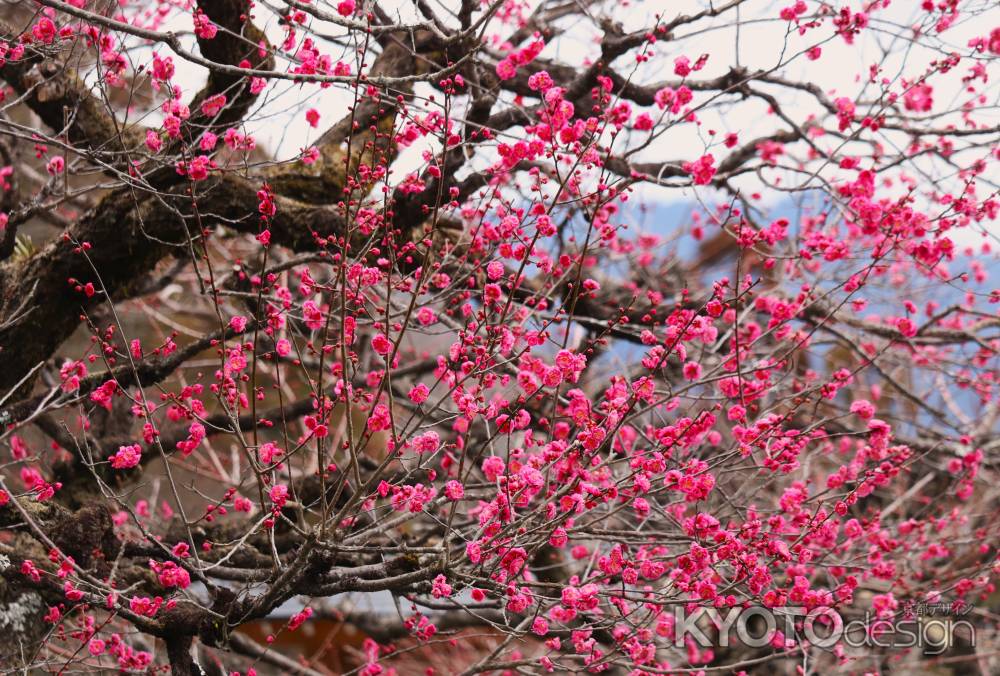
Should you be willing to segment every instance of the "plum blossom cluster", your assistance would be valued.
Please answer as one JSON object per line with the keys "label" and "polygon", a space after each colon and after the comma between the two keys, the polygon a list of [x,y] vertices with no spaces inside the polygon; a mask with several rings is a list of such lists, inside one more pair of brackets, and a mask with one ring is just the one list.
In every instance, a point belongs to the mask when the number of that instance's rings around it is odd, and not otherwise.
{"label": "plum blossom cluster", "polygon": [[[42,121],[36,134],[1,118],[0,250],[0,376],[0,544],[13,565],[0,572],[0,617],[10,597],[40,598],[23,668],[253,674],[260,670],[354,671],[367,676],[418,673],[444,660],[455,673],[687,673],[745,669],[765,656],[693,642],[673,609],[866,609],[888,623],[917,602],[983,606],[994,617],[1000,562],[995,518],[1000,342],[994,232],[1000,211],[990,94],[1000,36],[974,1],[897,3],[844,7],[803,0],[758,9],[716,4],[698,13],[598,3],[418,3],[411,18],[379,3],[126,2],[100,17],[77,1],[42,8],[18,37],[0,43],[0,99]],[[826,652],[781,627],[769,635],[765,658],[794,668],[849,669],[873,657],[841,644]],[[737,62],[697,37],[737,26],[742,40],[768,25],[784,34],[776,65],[742,51]],[[864,60],[845,82],[797,80],[799,69],[853,44]],[[305,657],[289,647],[328,622],[338,627],[321,650]],[[891,33],[917,55],[859,49]],[[75,56],[80,78],[46,66]],[[60,233],[34,243],[22,226]],[[897,656],[916,671],[922,655]]]}

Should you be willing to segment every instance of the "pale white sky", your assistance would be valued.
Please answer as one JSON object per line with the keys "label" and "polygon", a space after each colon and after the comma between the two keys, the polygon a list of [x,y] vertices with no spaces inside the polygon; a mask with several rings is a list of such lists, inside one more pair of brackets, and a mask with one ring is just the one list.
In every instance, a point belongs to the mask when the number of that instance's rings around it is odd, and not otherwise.
{"label": "pale white sky", "polygon": [[[952,50],[965,53],[968,40],[988,34],[991,27],[1000,25],[1000,4],[989,0],[974,0],[965,7],[983,11],[975,16],[962,16],[942,35],[931,32],[918,43],[909,39],[913,27],[927,20],[918,0],[896,0],[872,16],[871,27],[850,45],[832,33],[829,23],[801,37],[777,16],[783,6],[795,3],[751,0],[740,7],[741,28],[732,27],[734,13],[679,28],[673,41],[657,43],[657,55],[649,65],[637,68],[632,79],[645,84],[676,79],[671,71],[674,57],[686,54],[693,62],[702,54],[710,55],[705,69],[694,75],[699,79],[718,76],[737,63],[750,69],[772,69],[789,79],[815,83],[832,96],[872,98],[877,91],[866,82],[870,64],[882,63],[882,76],[895,81],[893,91],[902,91],[898,79],[920,77],[930,61]],[[293,85],[284,80],[270,84],[263,106],[248,127],[261,145],[281,159],[294,157],[346,111],[352,95],[344,88]],[[781,126],[761,101],[750,99],[722,109],[709,109],[700,114],[702,124],[696,132],[691,125],[676,125],[666,132],[638,159],[694,159],[704,152],[708,128],[718,131],[717,142],[726,132],[737,131],[742,140],[749,140]],[[704,0],[629,0],[612,4],[613,19],[629,31],[653,25],[657,14],[668,17],[696,13],[709,4]],[[600,53],[594,41],[600,37],[591,22],[575,18],[564,35],[548,45],[542,56],[556,57],[570,64],[580,64]],[[821,110],[810,95],[783,90],[778,98],[789,114],[798,121]],[[977,113],[978,119],[1000,125],[1000,110],[997,106],[1000,71],[996,59],[987,67],[993,76],[985,93],[988,107]],[[935,78],[935,112],[962,96],[958,75]],[[397,177],[421,165],[422,150],[437,148],[434,140],[423,140],[401,156],[396,167]],[[646,186],[639,191],[645,200],[669,202],[694,200],[690,191]],[[204,79],[204,70],[175,57],[178,83],[186,83],[192,94]],[[411,1],[397,0],[382,5],[405,20],[416,20]],[[262,7],[258,8],[258,26],[265,14],[271,17],[264,29],[273,44],[285,39],[281,28]],[[927,178],[941,178],[945,170],[929,159],[918,161]],[[317,130],[304,123],[306,109],[315,107],[323,115]],[[824,54],[818,62],[807,59],[801,52],[820,43]],[[190,30],[189,17],[181,16],[164,27],[176,30]],[[957,238],[962,245],[981,241],[981,235],[970,232]],[[761,184],[751,175],[740,186],[751,192]],[[784,193],[764,190],[765,200],[784,200]],[[885,142],[904,144],[906,137],[888,135]],[[863,4],[854,0],[845,4],[857,12]],[[954,116],[935,123],[961,122]],[[616,62],[628,71],[627,57]],[[449,6],[454,2],[434,3],[437,8]],[[327,23],[322,29],[327,33],[336,32]],[[721,147],[714,152],[718,158],[726,153]],[[810,12],[819,5],[809,0]],[[326,48],[336,58],[335,46]],[[705,99],[696,94],[695,104]]]}

